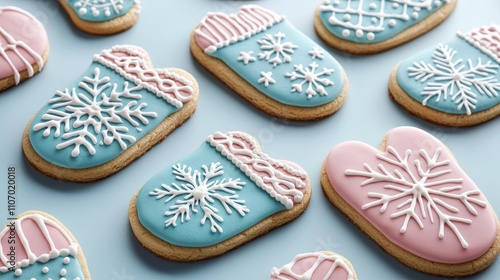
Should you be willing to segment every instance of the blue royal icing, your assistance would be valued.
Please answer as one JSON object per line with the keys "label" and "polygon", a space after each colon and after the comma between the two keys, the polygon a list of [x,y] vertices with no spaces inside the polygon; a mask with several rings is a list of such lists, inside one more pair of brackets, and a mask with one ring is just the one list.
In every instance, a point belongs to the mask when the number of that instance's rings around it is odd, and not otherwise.
{"label": "blue royal icing", "polygon": [[368,0],[364,1],[352,0],[325,0],[320,7],[320,19],[326,29],[335,36],[339,38],[357,43],[376,43],[384,41],[393,37],[410,27],[420,22],[439,9],[442,5],[447,4],[450,0],[431,0],[409,1],[387,0]]}
{"label": "blue royal icing", "polygon": [[[80,169],[100,165],[113,159],[160,124],[164,119],[181,108],[184,101],[189,100],[191,96],[181,96],[181,92],[191,95],[193,90],[188,81],[177,75],[166,71],[149,69],[142,58],[132,55],[128,57],[115,57],[112,63],[113,54],[107,52],[107,56],[96,56],[90,67],[68,88],[63,91],[57,91],[53,98],[38,112],[31,124],[29,135],[32,147],[41,157],[55,165],[73,169]],[[130,46],[115,46],[112,52],[134,52]],[[158,86],[153,87],[151,81]]]}
{"label": "blue royal icing", "polygon": [[455,37],[448,42],[426,50],[407,59],[400,64],[396,75],[399,86],[411,97],[425,106],[450,114],[469,115],[492,108],[500,103],[500,81],[499,64],[490,56],[483,52],[474,45],[459,37]]}

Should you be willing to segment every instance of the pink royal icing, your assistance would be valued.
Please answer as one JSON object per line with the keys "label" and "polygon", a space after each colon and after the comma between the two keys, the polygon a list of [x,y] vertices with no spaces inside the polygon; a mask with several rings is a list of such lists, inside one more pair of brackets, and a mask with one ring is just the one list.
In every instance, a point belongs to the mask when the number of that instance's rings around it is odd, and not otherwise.
{"label": "pink royal icing", "polygon": [[11,260],[11,250],[13,245],[15,248],[15,269],[26,267],[38,261],[45,263],[60,256],[77,256],[78,244],[74,243],[66,231],[54,221],[47,218],[39,214],[28,214],[8,224],[0,233],[0,272],[7,272],[12,265]]}
{"label": "pink royal icing", "polygon": [[256,5],[246,5],[241,7],[238,13],[229,15],[224,13],[210,13],[204,17],[198,27],[194,30],[196,42],[206,53],[213,53],[218,49],[223,47],[243,40],[272,26],[276,23],[282,21],[283,17],[272,11],[268,10]]}
{"label": "pink royal icing", "polygon": [[486,199],[475,184],[460,167],[444,144],[430,134],[413,127],[399,127],[390,131],[387,135],[383,152],[363,143],[352,141],[339,144],[332,149],[326,160],[326,170],[330,181],[336,192],[350,205],[371,223],[392,242],[406,250],[425,259],[442,263],[454,264],[467,262],[479,258],[494,244],[497,233],[496,215]]}
{"label": "pink royal icing", "polygon": [[101,64],[114,70],[126,79],[135,83],[162,98],[177,108],[181,108],[183,104],[193,98],[194,91],[191,81],[173,72],[163,69],[154,69],[150,67],[146,59],[147,55],[145,51],[138,47],[127,45],[117,45],[108,50],[103,50],[100,54],[94,55],[93,60]]}
{"label": "pink royal icing", "polygon": [[307,173],[293,163],[286,161],[275,160],[262,152],[254,139],[243,133],[237,132],[233,132],[225,133],[217,132],[207,138],[207,142],[224,156],[231,161],[254,182],[271,196],[284,205],[287,209],[291,209],[295,203],[302,201],[303,195],[306,190]]}
{"label": "pink royal icing", "polygon": [[354,273],[340,255],[334,254],[326,254],[322,252],[317,252],[313,253],[308,253],[297,255],[292,262],[278,269],[279,268],[274,267],[271,272],[271,280],[350,280],[354,279]]}
{"label": "pink royal icing", "polygon": [[15,7],[6,6],[0,7],[0,79],[13,76],[17,85],[20,81],[20,71],[27,70],[30,77],[35,74],[32,65],[37,64],[40,70],[45,65],[42,57],[48,48],[48,38],[45,30],[42,24],[33,16],[25,11]]}

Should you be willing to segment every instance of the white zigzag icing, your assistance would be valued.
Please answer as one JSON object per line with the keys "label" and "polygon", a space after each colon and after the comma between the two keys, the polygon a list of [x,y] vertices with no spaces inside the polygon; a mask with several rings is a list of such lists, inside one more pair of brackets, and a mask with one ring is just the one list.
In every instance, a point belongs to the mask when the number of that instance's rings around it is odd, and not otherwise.
{"label": "white zigzag icing", "polygon": [[[293,167],[281,161],[272,159],[261,151],[256,141],[244,133],[238,132],[231,132],[225,133],[217,132],[207,138],[207,142],[234,164],[252,180],[256,185],[264,190],[288,209],[291,209],[295,203],[302,201],[303,197],[303,193],[300,189],[306,188],[307,173],[302,170]],[[259,171],[262,174],[258,174],[255,170]]]}

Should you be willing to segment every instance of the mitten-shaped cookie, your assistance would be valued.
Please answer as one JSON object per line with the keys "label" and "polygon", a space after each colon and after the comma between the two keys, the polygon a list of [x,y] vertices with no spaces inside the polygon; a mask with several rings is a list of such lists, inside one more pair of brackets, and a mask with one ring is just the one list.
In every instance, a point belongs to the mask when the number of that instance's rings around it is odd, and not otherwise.
{"label": "mitten-shaped cookie", "polygon": [[129,218],[133,232],[143,246],[158,256],[174,261],[193,261],[218,256],[276,228],[293,220],[305,210],[310,200],[311,188],[308,176],[299,166],[291,162],[273,159],[263,153],[255,139],[246,133],[238,132],[221,133],[217,132],[207,138],[198,150],[159,172],[143,185],[131,200],[129,208]]}
{"label": "mitten-shaped cookie", "polygon": [[500,249],[500,239],[499,226],[496,214],[479,188],[460,166],[446,146],[440,141],[425,131],[412,127],[398,127],[389,131],[378,149],[361,142],[351,141],[336,145],[330,152],[324,162],[321,178],[323,190],[330,201],[356,225],[379,245],[383,249],[403,263],[415,269],[431,274],[453,277],[470,275],[486,269],[495,259]]}

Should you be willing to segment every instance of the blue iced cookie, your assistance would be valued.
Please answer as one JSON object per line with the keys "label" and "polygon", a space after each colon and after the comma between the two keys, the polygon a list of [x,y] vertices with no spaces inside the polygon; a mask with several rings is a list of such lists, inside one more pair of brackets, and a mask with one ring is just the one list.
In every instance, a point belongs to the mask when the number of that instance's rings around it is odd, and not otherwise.
{"label": "blue iced cookie", "polygon": [[321,4],[317,7],[314,18],[314,26],[319,37],[331,46],[342,51],[355,54],[371,54],[381,52],[392,48],[407,42],[427,32],[437,26],[451,14],[458,1],[454,0],[410,0],[406,1],[396,0],[322,0]]}
{"label": "blue iced cookie", "polygon": [[500,114],[500,75],[499,71],[500,63],[500,25],[491,25],[481,27],[466,33],[458,32],[456,36],[448,41],[423,51],[405,60],[396,66],[391,75],[389,88],[390,96],[399,104],[413,114],[434,123],[446,126],[472,126],[489,120]]}
{"label": "blue iced cookie", "polygon": [[61,5],[68,15],[75,26],[82,31],[90,34],[99,35],[109,35],[118,33],[129,29],[134,25],[138,18],[141,8],[141,0],[58,0]]}
{"label": "blue iced cookie", "polygon": [[293,120],[316,120],[331,115],[341,107],[347,95],[348,83],[343,69],[332,55],[292,25],[288,20],[274,12],[255,5],[244,5],[236,14],[210,13],[204,17],[192,33],[190,46],[192,54],[198,62],[243,98],[257,108],[271,115],[281,118]]}
{"label": "blue iced cookie", "polygon": [[89,68],[68,87],[63,90],[57,90],[54,95],[28,123],[23,136],[23,150],[30,163],[43,173],[57,179],[75,182],[89,182],[107,177],[122,169],[161,141],[191,116],[196,108],[198,93],[198,85],[193,76],[183,70],[174,68],[155,69],[146,51],[139,47],[128,45],[119,45],[93,56],[93,60]]}
{"label": "blue iced cookie", "polygon": [[249,135],[241,132],[217,133],[212,135],[193,153],[173,163],[147,181],[133,197],[129,207],[129,219],[134,234],[143,246],[158,256],[174,261],[193,261],[218,256],[294,219],[306,209],[311,195],[311,188],[308,176],[299,166],[291,162],[273,159],[263,153],[255,139]]}
{"label": "blue iced cookie", "polygon": [[56,279],[87,280],[91,279],[86,260],[82,251],[74,236],[68,231],[62,223],[52,216],[40,211],[28,211],[18,216],[15,220],[11,220],[0,232],[0,278],[4,280],[39,279]]}

